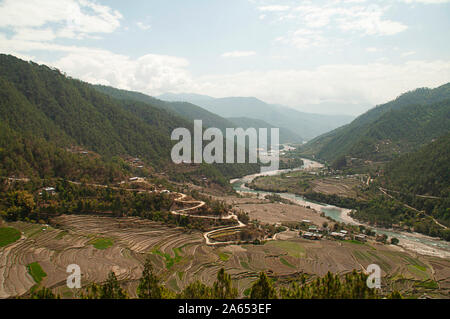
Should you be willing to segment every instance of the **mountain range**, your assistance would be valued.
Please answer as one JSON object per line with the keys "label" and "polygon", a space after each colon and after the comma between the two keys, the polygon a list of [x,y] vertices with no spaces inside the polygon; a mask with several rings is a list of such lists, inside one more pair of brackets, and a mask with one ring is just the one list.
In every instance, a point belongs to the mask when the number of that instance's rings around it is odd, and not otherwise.
{"label": "mountain range", "polygon": [[[132,100],[140,102],[147,103],[176,115],[180,116],[191,123],[195,120],[202,120],[203,124],[203,127],[207,128],[211,127],[218,128],[225,134],[225,128],[237,128],[241,127],[245,129],[251,127],[259,129],[260,128],[273,128],[275,126],[261,120],[246,118],[225,118],[189,102],[168,102],[137,92],[118,89],[109,86],[95,85],[94,88],[103,93],[109,95],[114,98],[122,100]],[[280,128],[280,143],[298,143],[302,141],[302,138],[295,133],[285,128]],[[268,130],[268,135],[270,138],[270,130]]]}
{"label": "mountain range", "polygon": [[158,96],[158,98],[167,101],[182,101],[192,103],[220,116],[227,118],[245,118],[261,120],[273,126],[289,130],[302,139],[300,142],[306,141],[350,122],[354,118],[347,115],[328,115],[308,113],[301,112],[289,107],[266,103],[254,97],[237,97],[215,98],[206,95],[190,94],[179,94],[168,93]]}

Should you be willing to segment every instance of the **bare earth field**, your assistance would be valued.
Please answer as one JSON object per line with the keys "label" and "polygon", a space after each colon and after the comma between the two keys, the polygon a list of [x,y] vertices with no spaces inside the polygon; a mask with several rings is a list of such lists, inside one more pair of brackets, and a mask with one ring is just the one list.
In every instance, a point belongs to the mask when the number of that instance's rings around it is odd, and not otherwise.
{"label": "bare earth field", "polygon": [[[74,263],[82,267],[82,285],[105,280],[109,271],[113,270],[132,296],[135,296],[137,281],[141,274],[143,261],[147,255],[151,256],[155,270],[169,288],[178,291],[188,283],[198,279],[211,285],[222,266],[229,272],[242,295],[255,279],[260,271],[264,271],[281,283],[299,273],[314,275],[323,275],[328,271],[343,273],[356,269],[362,269],[373,263],[379,264],[383,271],[383,284],[403,290],[416,291],[417,297],[425,293],[449,298],[450,284],[450,261],[446,259],[415,255],[392,246],[333,241],[329,240],[309,241],[298,237],[297,232],[279,233],[277,240],[269,241],[263,245],[206,246],[201,232],[188,233],[179,228],[171,228],[161,224],[137,218],[122,218],[79,215],[62,215],[51,222],[56,228],[22,222],[8,223],[13,227],[23,232],[22,239],[0,249],[0,297],[5,298],[25,294],[35,283],[25,267],[32,262],[38,262],[47,275],[40,284],[51,288],[66,298],[76,296],[76,291],[67,289],[65,282],[67,277],[66,266]],[[286,205],[270,204],[266,213],[260,204],[244,204],[261,221],[283,220],[313,218],[306,209],[300,211]],[[112,240],[112,246],[102,249],[95,248],[93,244],[99,237]],[[271,208],[286,210],[286,215],[279,218],[269,215]],[[428,287],[439,286],[439,293]]]}
{"label": "bare earth field", "polygon": [[318,177],[314,175],[305,175],[304,171],[300,171],[282,175],[259,177],[253,181],[253,188],[261,190],[281,192],[287,192],[301,194],[306,190],[329,195],[335,195],[356,198],[361,195],[358,191],[359,186],[360,187],[364,185],[357,177],[342,177],[338,178],[330,177]]}
{"label": "bare earth field", "polygon": [[316,211],[297,205],[293,205],[277,203],[269,203],[266,201],[262,201],[258,203],[245,203],[236,205],[235,207],[248,213],[251,219],[259,220],[264,223],[273,224],[279,222],[286,222],[290,221],[297,222],[306,219],[317,225],[321,225],[325,222],[332,223],[327,219],[321,216]]}
{"label": "bare earth field", "polygon": [[356,187],[362,185],[360,181],[354,178],[344,178],[340,179],[330,178],[320,178],[322,179],[317,179],[310,182],[313,191],[319,193],[330,195],[335,195],[347,197],[351,197],[356,198],[357,196]]}

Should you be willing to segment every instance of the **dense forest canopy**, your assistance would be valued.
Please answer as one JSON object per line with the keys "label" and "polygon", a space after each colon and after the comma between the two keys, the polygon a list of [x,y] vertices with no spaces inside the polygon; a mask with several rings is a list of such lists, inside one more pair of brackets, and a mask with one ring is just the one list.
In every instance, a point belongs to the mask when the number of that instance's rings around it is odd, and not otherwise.
{"label": "dense forest canopy", "polygon": [[[173,166],[170,157],[171,149],[175,142],[169,139],[174,128],[183,127],[193,130],[193,122],[187,120],[183,113],[174,111],[175,106],[146,96],[139,98],[139,94],[127,95],[122,91],[111,88],[103,89],[106,94],[99,92],[99,87],[67,77],[58,70],[46,66],[24,61],[9,55],[0,55],[0,169],[1,175],[78,178],[85,177],[119,178],[125,173],[127,166],[123,159],[127,157],[139,157],[151,167],[157,169],[167,169]],[[195,173],[212,177],[224,185],[227,178],[231,178],[250,172],[256,172],[260,166],[253,164],[241,165],[207,165]],[[74,147],[95,153],[96,157],[82,155],[67,150]],[[226,125],[227,121],[210,113],[207,118],[214,125],[220,120]],[[191,106],[198,114],[200,107]]]}

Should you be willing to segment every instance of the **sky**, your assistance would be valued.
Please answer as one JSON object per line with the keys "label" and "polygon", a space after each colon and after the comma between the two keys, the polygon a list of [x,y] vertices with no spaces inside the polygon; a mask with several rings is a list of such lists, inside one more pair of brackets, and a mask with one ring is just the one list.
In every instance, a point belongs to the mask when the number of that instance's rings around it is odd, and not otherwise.
{"label": "sky", "polygon": [[216,97],[239,96],[253,96],[269,103],[286,105],[306,112],[359,115],[374,105],[386,102],[409,90],[421,87],[435,87],[450,82],[450,0],[227,0],[132,0],[0,0],[0,52],[55,67],[73,77],[87,81],[145,93],[154,96],[167,92],[204,94]]}

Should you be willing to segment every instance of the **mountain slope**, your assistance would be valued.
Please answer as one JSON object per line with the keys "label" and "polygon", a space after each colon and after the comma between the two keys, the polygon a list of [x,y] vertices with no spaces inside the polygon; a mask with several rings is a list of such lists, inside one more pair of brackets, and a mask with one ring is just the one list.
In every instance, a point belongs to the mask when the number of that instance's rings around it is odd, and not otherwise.
{"label": "mountain slope", "polygon": [[241,97],[215,98],[206,96],[187,94],[169,94],[160,95],[158,98],[168,101],[186,101],[200,106],[214,113],[226,118],[235,117],[244,117],[262,120],[274,126],[287,129],[302,137],[307,140],[350,122],[353,117],[342,115],[326,115],[306,113],[300,112],[291,108],[277,105],[268,104],[253,97]]}
{"label": "mountain slope", "polygon": [[[192,131],[193,123],[176,114],[142,101],[136,100],[116,99],[97,90],[90,84],[67,77],[60,72],[43,65],[23,61],[12,56],[0,55],[0,176],[25,176],[74,178],[78,180],[83,177],[89,179],[97,177],[112,180],[131,168],[122,159],[131,156],[141,158],[148,166],[169,172],[171,176],[178,174],[181,168],[172,163],[170,153],[175,142],[169,139],[174,128],[183,127]],[[257,164],[213,165],[205,164],[198,168],[190,166],[189,171],[190,176],[212,176],[211,180],[218,181],[224,185],[228,185],[227,179],[255,172],[260,168]],[[212,119],[217,119],[228,126],[233,124],[212,114]],[[89,156],[85,155],[80,150],[90,151]],[[192,107],[201,110],[198,106]]]}
{"label": "mountain slope", "polygon": [[344,156],[356,157],[364,159],[379,161],[389,160],[400,154],[412,151],[436,138],[448,132],[450,125],[450,83],[435,89],[419,89],[404,94],[395,100],[370,110],[347,125],[325,134],[311,141],[300,150],[306,155],[314,155],[322,160],[332,161]]}
{"label": "mountain slope", "polygon": [[[386,166],[384,175],[382,179],[384,187],[410,194],[414,194],[435,196],[445,198],[449,198],[450,192],[450,172],[449,168],[450,158],[450,133],[437,139],[433,142],[421,148],[417,151],[403,156],[393,161]],[[450,213],[448,218],[450,222]]]}
{"label": "mountain slope", "polygon": [[[33,127],[28,131],[36,136],[51,140],[52,134],[59,137],[59,144],[67,147],[66,142],[74,142],[100,154],[108,156],[122,154],[142,155],[149,160],[159,162],[163,159],[167,160],[172,144],[168,137],[172,128],[187,124],[183,120],[157,108],[151,108],[153,122],[145,121],[126,109],[125,105],[119,101],[99,93],[91,88],[89,84],[79,81],[67,78],[59,72],[44,66],[25,62],[10,56],[0,55],[0,71],[2,82],[2,121],[8,122],[10,128],[22,133],[25,127],[32,125],[39,125],[44,130],[37,130]],[[20,112],[21,108],[27,108],[26,112]],[[12,100],[18,102],[13,104]]]}
{"label": "mountain slope", "polygon": [[[437,139],[433,142],[421,148],[417,151],[402,156],[386,165],[384,172],[375,182],[383,187],[383,191],[399,202],[409,205],[409,207],[414,207],[414,212],[401,216],[405,222],[416,212],[421,212],[417,214],[418,219],[423,221],[425,217],[434,218],[425,222],[416,222],[414,225],[415,230],[427,234],[434,236],[439,236],[450,241],[450,208],[450,171],[448,166],[450,161],[450,133]],[[442,225],[446,225],[448,228],[440,227]],[[374,212],[375,216],[379,212]]]}
{"label": "mountain slope", "polygon": [[215,127],[223,130],[228,127],[234,127],[234,124],[230,121],[221,117],[198,106],[187,102],[166,102],[144,94],[139,92],[123,90],[101,85],[94,85],[95,89],[112,97],[120,100],[137,101],[149,104],[153,106],[179,116],[193,124],[193,120],[202,120],[204,128],[211,127]]}
{"label": "mountain slope", "polygon": [[[220,129],[225,134],[225,128],[236,128],[241,127],[245,129],[250,127],[259,128],[273,128],[275,126],[261,120],[246,118],[224,118],[206,110],[198,106],[188,102],[169,102],[161,100],[155,98],[138,92],[128,91],[100,85],[95,85],[94,87],[101,92],[121,100],[127,100],[140,101],[168,111],[192,122],[195,120],[202,120],[204,128],[211,127],[215,127]],[[290,143],[301,142],[303,139],[292,131],[280,127],[280,143]],[[187,95],[187,97],[201,99],[203,96],[195,95]]]}

